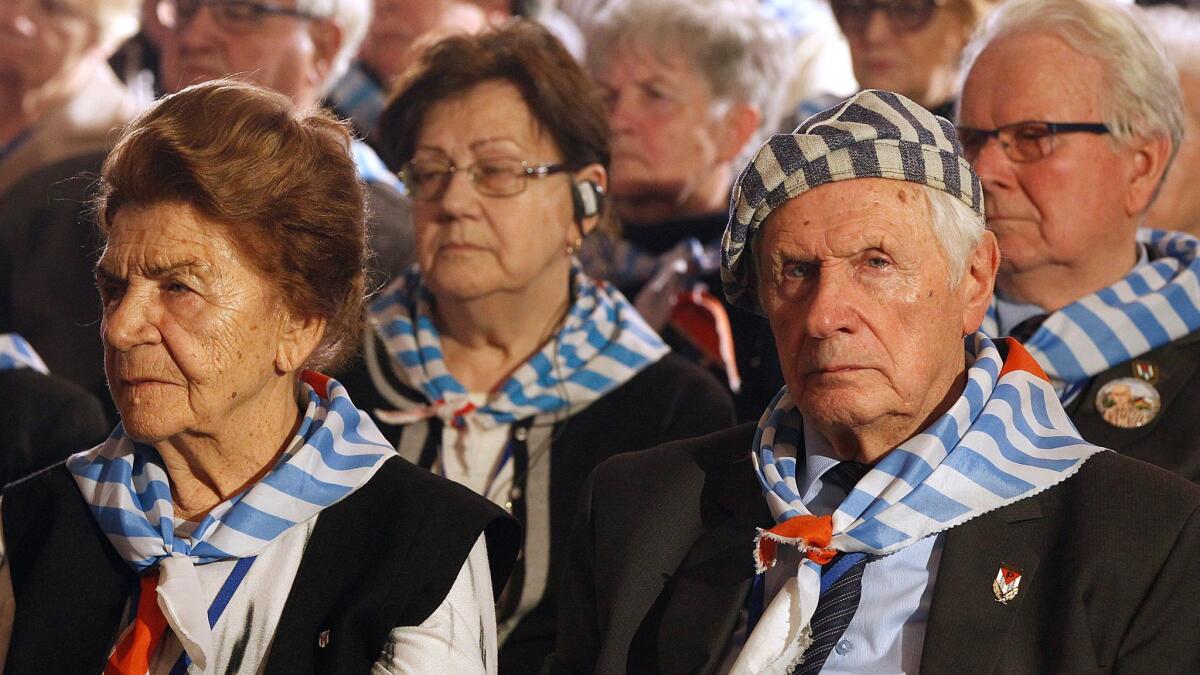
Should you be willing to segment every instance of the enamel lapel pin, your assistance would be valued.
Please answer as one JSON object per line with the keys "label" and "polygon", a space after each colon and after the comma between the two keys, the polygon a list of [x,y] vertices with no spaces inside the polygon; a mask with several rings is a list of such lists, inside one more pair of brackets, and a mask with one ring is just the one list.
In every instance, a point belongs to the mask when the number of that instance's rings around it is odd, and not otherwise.
{"label": "enamel lapel pin", "polygon": [[1000,566],[992,587],[996,600],[1002,604],[1006,604],[1018,595],[1021,578],[1021,571],[1002,563]]}

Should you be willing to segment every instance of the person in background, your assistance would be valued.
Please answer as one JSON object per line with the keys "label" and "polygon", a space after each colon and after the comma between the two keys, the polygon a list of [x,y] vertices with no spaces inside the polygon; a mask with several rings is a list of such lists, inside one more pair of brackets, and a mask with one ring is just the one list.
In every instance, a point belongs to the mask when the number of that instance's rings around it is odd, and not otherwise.
{"label": "person in background", "polygon": [[44,363],[29,343],[17,334],[0,334],[0,445],[0,486],[61,461],[72,453],[100,442],[109,430],[104,411],[96,397],[69,381],[52,376]]}
{"label": "person in background", "polygon": [[737,160],[778,124],[788,83],[790,54],[783,28],[757,4],[735,0],[613,0],[583,28],[588,50],[587,64],[604,95],[613,135],[613,155],[609,193],[620,227],[588,243],[583,253],[584,266],[596,277],[608,279],[629,296],[654,329],[662,330],[672,347],[709,368],[735,393],[739,420],[756,416],[781,384],[766,322],[722,302],[719,297],[719,242]]}
{"label": "person in background", "polygon": [[[158,0],[157,16],[168,30],[162,39],[160,74],[164,90],[171,92],[194,83],[233,76],[280,91],[301,107],[314,107],[350,65],[371,23],[371,0]],[[410,206],[398,181],[367,143],[355,140],[352,148],[357,167],[368,188],[372,287],[377,287],[398,274],[413,261]]]}
{"label": "person in background", "polygon": [[[983,329],[991,335],[1012,335],[1024,343],[1055,384],[1056,391],[1083,436],[1092,442],[1158,465],[1192,480],[1200,480],[1200,437],[1195,432],[1200,405],[1200,241],[1181,233],[1139,228],[1183,135],[1183,117],[1177,75],[1137,8],[1112,0],[1014,0],[996,11],[968,48],[958,121],[964,151],[981,178],[987,201],[988,228],[996,234],[1002,253],[995,302]],[[1127,389],[1134,397],[1112,395]]]}
{"label": "person in background", "polygon": [[1195,189],[1196,181],[1200,179],[1200,7],[1189,9],[1178,7],[1155,7],[1147,10],[1146,14],[1178,72],[1184,112],[1184,133],[1174,160],[1155,199],[1146,214],[1145,224],[1153,228],[1181,231],[1200,236],[1200,190]]}
{"label": "person in background", "polygon": [[582,483],[595,465],[609,456],[723,428],[733,422],[729,397],[708,374],[671,351],[616,289],[585,274],[574,254],[605,216],[609,138],[604,110],[585,72],[543,26],[518,19],[504,28],[475,35],[450,36],[423,53],[413,74],[384,111],[381,128],[389,162],[397,166],[414,201],[418,263],[385,289],[370,307],[362,361],[340,377],[404,457],[469,487],[512,512],[524,526],[523,556],[497,607],[504,672],[537,672],[554,643],[557,580],[566,573],[564,547]]}
{"label": "person in background", "polygon": [[[829,0],[834,16],[849,45],[855,80],[862,89],[883,89],[902,94],[938,115],[948,118],[952,116],[962,50],[974,31],[998,0]],[[837,97],[823,96],[802,103],[792,117],[797,123],[836,102]]]}
{"label": "person in background", "polygon": [[343,363],[358,345],[367,257],[364,198],[345,126],[323,112],[298,109],[283,95],[244,83],[222,80],[182,89],[133,121],[104,164],[95,212],[107,241],[95,274],[102,302],[106,373],[122,420],[105,442],[4,490],[0,541],[0,657],[6,672],[99,672],[138,675],[189,672],[497,673],[492,584],[501,587],[517,554],[518,528],[509,516],[468,490],[411,465],[396,454],[342,384],[316,371]]}
{"label": "person in background", "polygon": [[111,405],[104,383],[101,346],[93,328],[99,317],[91,271],[95,262],[96,239],[86,211],[93,180],[80,174],[95,175],[118,129],[137,113],[137,103],[105,62],[121,42],[138,30],[139,0],[6,0],[0,4],[0,333],[18,333],[31,343],[55,375],[75,383]]}
{"label": "person in background", "polygon": [[1088,443],[1076,431],[1034,359],[1014,340],[994,340],[978,330],[989,306],[1000,251],[985,226],[983,194],[948,121],[895,93],[867,90],[764,144],[735,187],[724,251],[723,274],[731,301],[766,312],[774,329],[787,383],[757,423],[610,459],[598,467],[586,487],[570,549],[570,574],[562,581],[559,641],[546,673],[732,673],[736,675],[814,675],[818,673],[928,673],[1196,672],[1200,665],[1200,575],[1200,488],[1175,475]]}
{"label": "person in background", "polygon": [[373,16],[355,61],[328,93],[329,105],[341,116],[351,119],[358,130],[375,146],[379,145],[378,126],[379,116],[387,102],[388,94],[396,88],[405,72],[416,60],[421,49],[450,34],[479,32],[488,26],[486,12],[475,3],[464,0],[375,0]]}

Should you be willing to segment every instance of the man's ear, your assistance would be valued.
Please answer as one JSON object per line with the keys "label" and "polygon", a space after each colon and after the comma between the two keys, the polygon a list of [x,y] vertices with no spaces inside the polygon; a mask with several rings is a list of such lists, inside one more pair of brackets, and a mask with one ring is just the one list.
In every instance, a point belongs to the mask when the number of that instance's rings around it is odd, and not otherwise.
{"label": "man's ear", "polygon": [[309,21],[309,34],[314,46],[310,85],[319,88],[328,78],[343,42],[343,32],[341,26],[333,20],[329,19]]}
{"label": "man's ear", "polygon": [[288,312],[279,337],[275,360],[276,371],[281,374],[293,372],[300,369],[320,344],[327,327],[326,318],[314,316],[295,316]]}
{"label": "man's ear", "polygon": [[718,161],[725,162],[733,162],[758,131],[763,121],[761,111],[755,106],[745,103],[735,103],[731,104],[719,121],[720,128],[718,140]]}
{"label": "man's ear", "polygon": [[1168,135],[1164,134],[1146,139],[1134,139],[1127,150],[1131,155],[1130,171],[1128,175],[1128,188],[1126,202],[1127,215],[1136,216],[1148,209],[1156,194],[1164,177],[1172,152],[1171,140]]}
{"label": "man's ear", "polygon": [[[576,182],[589,181],[594,182],[600,193],[600,207],[598,215],[587,217],[577,224],[580,229],[579,236],[586,237],[597,227],[604,213],[603,201],[608,192],[607,177],[607,171],[601,164],[592,163],[573,173],[572,180]],[[577,189],[573,185],[571,190]]]}
{"label": "man's ear", "polygon": [[979,329],[991,304],[996,273],[1000,262],[1000,252],[995,235],[989,230],[984,230],[982,238],[970,257],[960,283],[960,291],[963,295],[964,302],[962,331],[964,335],[970,335]]}

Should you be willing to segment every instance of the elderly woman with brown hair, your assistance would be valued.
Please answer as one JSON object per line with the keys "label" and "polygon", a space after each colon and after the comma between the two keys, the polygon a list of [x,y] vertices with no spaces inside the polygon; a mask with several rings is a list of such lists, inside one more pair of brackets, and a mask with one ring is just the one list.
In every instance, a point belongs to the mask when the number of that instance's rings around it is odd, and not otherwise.
{"label": "elderly woman with brown hair", "polygon": [[8,672],[198,673],[203,672],[496,672],[492,582],[502,583],[517,551],[514,522],[475,494],[402,461],[340,383],[314,371],[338,366],[355,347],[364,288],[364,192],[351,158],[346,127],[323,113],[295,110],[286,97],[245,84],[217,80],[168,97],[132,123],[104,165],[97,217],[108,240],[96,272],[102,300],[106,373],[123,420],[106,442],[7,489],[3,501],[3,564],[0,581],[0,645],[6,645]]}
{"label": "elderly woman with brown hair", "polygon": [[450,37],[424,53],[415,71],[381,118],[385,148],[413,195],[418,265],[385,289],[370,309],[363,365],[350,386],[403,456],[466,485],[508,509],[525,525],[524,554],[499,604],[502,671],[536,671],[553,645],[557,580],[566,564],[563,548],[580,489],[590,469],[607,456],[720,429],[732,422],[730,401],[717,382],[670,351],[618,291],[585,275],[573,254],[606,213],[603,199],[609,151],[604,109],[585,74],[557,40],[537,24],[518,22],[491,33]]}

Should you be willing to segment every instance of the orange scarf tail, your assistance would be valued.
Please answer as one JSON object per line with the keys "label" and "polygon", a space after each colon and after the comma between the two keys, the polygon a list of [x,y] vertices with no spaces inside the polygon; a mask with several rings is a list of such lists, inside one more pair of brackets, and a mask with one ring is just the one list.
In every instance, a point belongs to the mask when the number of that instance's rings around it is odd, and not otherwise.
{"label": "orange scarf tail", "polygon": [[140,583],[140,592],[135,621],[113,651],[106,665],[104,675],[144,675],[148,673],[150,660],[157,650],[167,628],[167,621],[157,603],[157,588],[158,576],[157,572],[151,572],[142,576]]}

